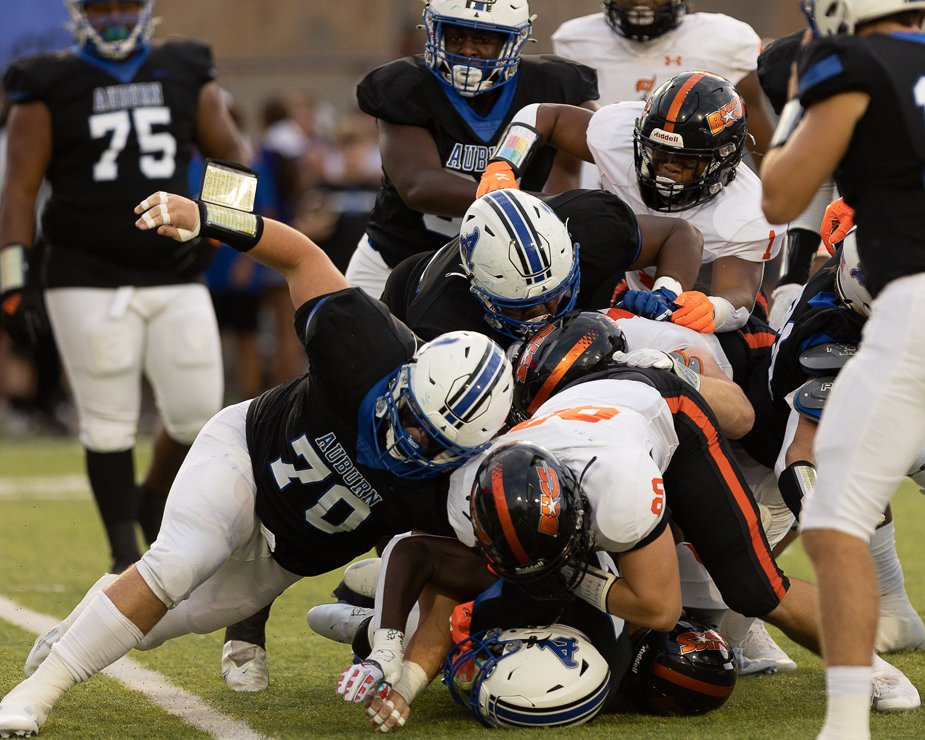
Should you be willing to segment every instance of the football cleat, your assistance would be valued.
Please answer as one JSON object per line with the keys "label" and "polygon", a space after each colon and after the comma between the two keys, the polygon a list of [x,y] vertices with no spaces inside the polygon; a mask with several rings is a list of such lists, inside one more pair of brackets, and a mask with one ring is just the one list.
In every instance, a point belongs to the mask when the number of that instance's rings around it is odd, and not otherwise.
{"label": "football cleat", "polygon": [[925,650],[925,625],[905,593],[881,596],[878,628],[875,649],[878,653],[914,650]]}
{"label": "football cleat", "polygon": [[381,562],[381,558],[368,558],[352,564],[346,568],[343,577],[343,584],[355,593],[374,600]]}
{"label": "football cleat", "polygon": [[331,640],[345,644],[352,644],[356,632],[374,615],[374,610],[370,608],[359,607],[344,603],[320,604],[310,609],[306,616],[308,626],[316,633]]}
{"label": "football cleat", "polygon": [[871,707],[875,710],[881,712],[894,712],[911,711],[919,708],[921,704],[919,693],[912,683],[899,669],[884,661],[876,660],[873,675],[873,689],[871,701]]}
{"label": "football cleat", "polygon": [[30,707],[22,704],[0,704],[0,738],[19,737],[25,737],[38,734],[40,727],[40,722]]}
{"label": "football cleat", "polygon": [[257,645],[243,641],[231,640],[224,644],[221,661],[222,675],[228,687],[234,692],[255,692],[262,691],[268,688],[269,680],[266,650]]}
{"label": "football cleat", "polygon": [[67,617],[50,630],[40,636],[36,639],[24,665],[24,674],[27,678],[34,673],[51,651],[54,644],[67,632],[95,595],[101,590],[118,578],[117,574],[107,573],[94,583],[83,598]]}
{"label": "football cleat", "polygon": [[770,674],[795,670],[797,665],[776,643],[767,631],[764,623],[760,620],[755,620],[751,626],[741,647],[734,650],[740,675],[751,675]]}

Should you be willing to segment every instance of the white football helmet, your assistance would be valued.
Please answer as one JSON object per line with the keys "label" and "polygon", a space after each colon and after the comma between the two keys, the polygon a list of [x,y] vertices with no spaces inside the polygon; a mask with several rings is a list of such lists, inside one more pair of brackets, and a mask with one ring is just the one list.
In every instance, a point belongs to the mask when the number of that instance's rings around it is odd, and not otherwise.
{"label": "white football helmet", "polygon": [[858,252],[856,237],[856,229],[851,229],[842,241],[841,254],[835,280],[836,289],[843,303],[864,316],[869,316],[871,312],[870,305],[873,299],[865,286],[865,278]]}
{"label": "white football helmet", "polygon": [[[393,374],[386,391],[376,402],[376,439],[380,461],[394,474],[407,478],[426,477],[453,469],[485,448],[502,427],[510,410],[513,386],[511,365],[503,350],[485,335],[467,331],[455,331],[441,335],[421,347],[410,362],[403,365]],[[422,430],[428,438],[424,441],[416,438],[406,427]]]}
{"label": "white football helmet", "polygon": [[[577,299],[580,274],[577,244],[573,244],[566,226],[549,206],[534,196],[518,190],[504,189],[489,193],[474,201],[463,217],[459,240],[460,257],[470,284],[470,290],[484,307],[486,323],[512,338],[521,338],[533,328],[574,308]],[[523,320],[507,315],[506,311],[527,309],[547,302],[560,297],[556,312]]]}
{"label": "white football helmet", "polygon": [[831,36],[839,34],[852,34],[858,24],[896,13],[915,10],[925,10],[925,0],[803,0],[803,10],[817,36]]}
{"label": "white football helmet", "polygon": [[137,6],[136,10],[94,14],[89,17],[85,9],[96,4],[101,4],[105,0],[64,0],[71,20],[71,28],[78,44],[99,56],[110,59],[119,60],[127,58],[148,43],[153,33],[157,20],[153,18],[154,0],[139,0],[133,4]]}
{"label": "white football helmet", "polygon": [[451,650],[444,668],[445,682],[456,702],[468,707],[482,724],[489,727],[559,727],[582,724],[591,720],[598,714],[609,694],[611,673],[606,661],[582,632],[561,624],[554,624],[548,627],[493,630],[460,643]]}
{"label": "white football helmet", "polygon": [[[437,77],[465,98],[480,95],[511,80],[516,73],[522,48],[530,36],[533,18],[530,14],[527,0],[426,0],[423,16],[423,26],[426,32],[425,61]],[[500,50],[495,58],[472,58],[447,51],[445,47],[445,33],[448,25],[488,31],[499,35],[501,39]]]}

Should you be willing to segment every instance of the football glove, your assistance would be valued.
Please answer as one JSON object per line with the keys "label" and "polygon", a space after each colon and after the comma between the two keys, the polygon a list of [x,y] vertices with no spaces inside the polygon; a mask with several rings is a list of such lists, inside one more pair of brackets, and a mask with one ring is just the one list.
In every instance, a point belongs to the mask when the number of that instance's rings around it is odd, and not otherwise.
{"label": "football glove", "polygon": [[612,358],[614,362],[628,367],[649,368],[655,368],[672,372],[690,385],[696,390],[700,390],[701,382],[700,375],[685,364],[683,357],[676,352],[668,353],[652,348],[645,348],[626,352],[618,351],[613,354]]}
{"label": "football glove", "polygon": [[[611,588],[617,581],[618,577],[592,565],[587,565],[584,576],[573,590],[574,595],[583,600],[604,613],[608,613],[607,598]],[[562,567],[567,579],[572,577],[572,567],[567,565]]]}
{"label": "football glove", "polygon": [[846,204],[843,199],[840,198],[827,205],[822,224],[820,228],[822,241],[830,255],[834,253],[835,246],[838,242],[842,241],[854,225],[854,209]]}
{"label": "football glove", "polygon": [[677,307],[670,316],[672,323],[692,329],[701,333],[713,333],[716,327],[714,317],[714,307],[708,296],[698,291],[685,291],[676,297],[674,301]]}
{"label": "football glove", "polygon": [[652,291],[628,290],[624,295],[618,307],[645,318],[660,321],[668,320],[676,308],[675,301],[677,294],[673,291],[665,287],[661,287]]}
{"label": "football glove", "polygon": [[42,335],[50,331],[41,288],[31,276],[26,260],[26,249],[21,245],[10,245],[0,250],[0,324],[16,345],[26,348],[34,347]]}
{"label": "football glove", "polygon": [[477,191],[477,198],[491,192],[502,189],[519,189],[515,174],[510,164],[504,161],[495,161],[489,163],[483,173],[480,180]]}
{"label": "football glove", "polygon": [[391,686],[401,678],[403,654],[403,632],[391,629],[378,629],[373,635],[372,650],[366,660],[348,667],[342,674],[338,682],[336,692],[347,702],[363,702],[368,696],[377,694],[384,698]]}

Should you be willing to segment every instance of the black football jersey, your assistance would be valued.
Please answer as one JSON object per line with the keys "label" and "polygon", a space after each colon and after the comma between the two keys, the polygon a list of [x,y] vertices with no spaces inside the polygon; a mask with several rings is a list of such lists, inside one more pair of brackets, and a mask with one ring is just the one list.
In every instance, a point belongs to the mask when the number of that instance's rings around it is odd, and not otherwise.
{"label": "black football jersey", "polygon": [[[429,340],[446,331],[469,330],[486,334],[502,346],[510,345],[511,339],[486,324],[483,306],[470,293],[460,260],[458,236],[438,251],[409,258],[413,265],[402,263],[390,276],[382,297],[396,316],[400,316],[420,337]],[[606,306],[608,297],[602,297],[602,286],[612,286],[639,255],[641,238],[635,214],[617,195],[601,190],[573,190],[548,199],[548,204],[566,225],[573,240],[579,244],[580,286],[577,308],[592,310]]]}
{"label": "black football jersey", "polygon": [[256,513],[272,537],[273,557],[286,569],[306,577],[327,572],[370,550],[382,537],[416,529],[442,535],[452,535],[446,512],[446,476],[410,481],[398,478],[380,464],[373,448],[376,399],[383,394],[398,368],[411,358],[417,345],[412,331],[391,316],[385,306],[358,289],[350,288],[309,301],[295,312],[296,330],[303,339],[311,366],[307,374],[267,392],[253,401],[247,414],[247,437],[256,485]]}
{"label": "black football jersey", "polygon": [[862,36],[839,36],[813,40],[799,56],[800,99],[805,108],[841,93],[857,91],[871,96],[867,110],[857,123],[848,149],[835,174],[836,183],[846,202],[854,208],[859,254],[865,269],[866,286],[873,297],[892,279],[925,271],[925,240],[921,227],[921,216],[925,211],[925,34],[912,32]]}
{"label": "black football jersey", "polygon": [[783,401],[788,394],[803,384],[811,375],[800,366],[799,355],[806,350],[825,343],[858,344],[866,318],[850,308],[840,303],[835,285],[835,279],[841,251],[837,251],[829,261],[809,279],[773,346],[769,373],[771,396],[775,401]]}
{"label": "black football jersey", "polygon": [[[499,97],[491,112],[485,117],[473,111],[466,100],[440,82],[425,64],[423,56],[417,55],[396,60],[373,70],[357,85],[358,106],[368,114],[393,124],[424,127],[432,134],[445,169],[477,181],[487,164],[490,153],[515,114],[526,105],[539,102],[580,104],[598,97],[596,72],[585,65],[548,55],[522,57],[517,75],[500,89]],[[383,173],[382,184],[367,226],[369,239],[388,265],[394,267],[403,259],[419,252],[436,250],[458,234],[460,220],[424,214],[407,207],[387,173]],[[541,191],[549,174],[556,152],[552,147],[544,147],[533,159],[521,181],[523,190]]]}
{"label": "black football jersey", "polygon": [[187,282],[197,277],[211,248],[201,239],[182,244],[135,228],[134,206],[157,190],[189,195],[188,170],[195,134],[199,90],[215,76],[210,47],[196,41],[173,41],[155,45],[121,63],[102,59],[79,50],[35,55],[14,61],[3,78],[6,95],[14,104],[41,100],[50,110],[52,127],[52,157],[46,176],[53,190],[42,216],[43,233],[50,246],[45,284],[51,287],[115,287],[121,285],[146,286]]}

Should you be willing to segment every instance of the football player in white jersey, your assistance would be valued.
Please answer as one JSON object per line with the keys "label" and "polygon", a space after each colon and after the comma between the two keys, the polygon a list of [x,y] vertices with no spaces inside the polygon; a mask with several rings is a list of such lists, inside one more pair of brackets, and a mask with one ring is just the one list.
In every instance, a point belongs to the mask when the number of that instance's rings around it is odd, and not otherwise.
{"label": "football player in white jersey", "polygon": [[637,314],[672,322],[704,332],[729,332],[745,325],[755,305],[765,263],[778,254],[786,228],[769,224],[761,212],[761,182],[748,168],[739,166],[747,133],[747,114],[741,97],[728,80],[703,72],[687,72],[673,78],[659,87],[648,103],[631,102],[608,105],[594,113],[572,106],[543,104],[528,106],[518,113],[483,176],[479,193],[516,185],[516,178],[541,140],[598,166],[605,189],[619,194],[637,213],[680,213],[704,234],[703,262],[712,266],[709,282],[699,290],[683,292],[666,277],[653,281],[640,270],[628,276],[629,290],[622,305]]}

